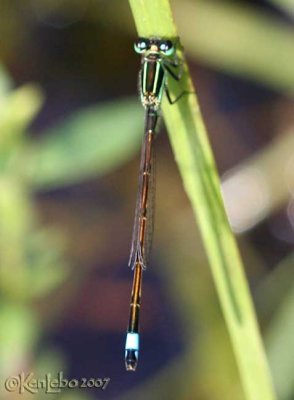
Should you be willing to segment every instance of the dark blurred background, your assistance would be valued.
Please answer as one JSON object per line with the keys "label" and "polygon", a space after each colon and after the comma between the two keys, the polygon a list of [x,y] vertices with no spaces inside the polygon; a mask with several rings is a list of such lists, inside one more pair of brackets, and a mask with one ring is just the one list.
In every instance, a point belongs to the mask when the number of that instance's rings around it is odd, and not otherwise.
{"label": "dark blurred background", "polygon": [[[131,239],[143,121],[143,114],[137,93],[137,77],[140,61],[132,49],[136,33],[128,2],[95,0],[0,0],[0,105],[0,160],[0,184],[1,338],[0,349],[1,381],[24,370],[41,377],[50,372],[54,377],[61,370],[67,378],[111,378],[106,390],[85,389],[64,391],[50,398],[85,400],[102,398],[153,399],[242,400],[243,396],[228,337],[195,221],[175,164],[163,123],[156,143],[157,175],[155,230],[150,267],[144,276],[142,315],[142,348],[139,367],[135,374],[125,372],[123,358],[132,274],[127,266]],[[238,238],[276,386],[281,400],[294,400],[293,370],[294,298],[293,276],[294,210],[294,116],[293,109],[294,75],[294,7],[291,1],[218,1],[174,0],[172,4],[181,39],[184,46],[222,181],[222,188],[230,223]],[[13,399],[17,394],[4,391],[0,398]],[[41,390],[34,398],[43,400],[46,396]]]}

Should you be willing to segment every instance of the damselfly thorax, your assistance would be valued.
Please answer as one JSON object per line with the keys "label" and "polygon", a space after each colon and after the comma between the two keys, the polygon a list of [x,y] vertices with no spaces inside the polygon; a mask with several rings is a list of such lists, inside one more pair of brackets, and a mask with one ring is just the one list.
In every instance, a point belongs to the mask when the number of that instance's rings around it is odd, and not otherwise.
{"label": "damselfly thorax", "polygon": [[162,101],[164,90],[166,83],[166,75],[165,70],[163,66],[163,61],[162,57],[159,52],[157,46],[153,45],[148,53],[142,57],[142,67],[140,73],[140,87],[141,99],[142,103],[145,108],[150,107],[157,111]]}

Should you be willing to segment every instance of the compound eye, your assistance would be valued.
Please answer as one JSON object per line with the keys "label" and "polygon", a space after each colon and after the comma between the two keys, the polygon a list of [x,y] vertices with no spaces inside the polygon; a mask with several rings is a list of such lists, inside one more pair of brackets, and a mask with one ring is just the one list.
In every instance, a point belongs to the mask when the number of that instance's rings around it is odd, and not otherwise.
{"label": "compound eye", "polygon": [[141,54],[145,51],[147,50],[148,44],[148,40],[144,38],[139,38],[134,44],[134,48],[137,53]]}
{"label": "compound eye", "polygon": [[172,42],[169,40],[164,40],[166,41],[162,41],[159,46],[159,50],[164,53],[168,56],[172,55],[174,53],[175,49]]}

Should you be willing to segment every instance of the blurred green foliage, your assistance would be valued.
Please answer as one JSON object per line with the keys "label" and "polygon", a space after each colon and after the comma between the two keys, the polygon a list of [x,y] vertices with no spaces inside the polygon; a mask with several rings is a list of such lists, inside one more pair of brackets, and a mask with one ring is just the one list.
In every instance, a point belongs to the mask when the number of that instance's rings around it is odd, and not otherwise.
{"label": "blurred green foliage", "polygon": [[285,24],[275,17],[269,15],[248,4],[244,4],[222,1],[200,0],[196,1],[184,0],[180,1],[174,1],[175,16],[183,42],[187,51],[195,60],[199,60],[208,65],[234,75],[242,76],[293,96],[294,90],[294,26]]}
{"label": "blurred green foliage", "polygon": [[[61,187],[110,173],[133,157],[138,149],[141,141],[142,111],[137,99],[126,98],[80,110],[35,139],[30,134],[30,127],[44,100],[42,89],[34,84],[27,84],[17,88],[5,68],[0,66],[0,284],[1,294],[0,317],[0,375],[2,380],[22,369],[24,364],[36,365],[38,371],[64,367],[65,361],[57,355],[45,354],[43,359],[35,360],[35,350],[44,330],[35,307],[35,302],[53,293],[73,273],[65,254],[67,243],[63,232],[41,225],[35,205],[34,196],[37,192]],[[206,261],[200,248],[195,256],[194,241],[187,232],[193,232],[193,221],[183,213],[178,216],[180,223],[172,225],[166,239],[177,244],[178,255],[172,257],[167,250],[163,253],[170,269],[163,272],[175,308],[183,325],[188,344],[183,358],[174,361],[147,382],[126,394],[125,398],[155,398],[243,399],[237,378],[236,369],[210,280],[205,274],[197,274],[191,265],[197,262],[205,271]],[[245,77],[292,96],[294,85],[294,52],[293,27],[286,25],[248,5],[244,7],[225,2],[177,0],[173,2],[176,18],[187,53],[192,59],[228,73]],[[293,303],[292,256],[278,265],[267,281],[256,290],[258,311],[268,322],[264,329],[269,360],[280,400],[292,400],[294,395],[293,380]],[[8,2],[3,2],[1,12],[7,40],[1,54],[11,60],[17,41],[22,41],[26,34],[21,13],[13,11]],[[124,32],[131,30],[130,14],[119,0],[105,11],[102,2],[93,3],[93,13],[86,17]],[[59,400],[90,398],[79,393],[64,393]],[[292,12],[292,2],[271,0]],[[190,320],[195,309],[203,325],[200,334],[196,319]],[[215,376],[214,364],[223,366],[223,375]],[[70,13],[71,2],[64,3],[62,14]],[[252,255],[253,263],[260,265],[259,257]],[[75,2],[76,9],[82,6],[83,0]],[[269,163],[272,169],[276,161],[272,159]],[[116,6],[123,12],[113,13]],[[182,269],[185,273],[178,274],[179,264]],[[2,398],[11,398],[5,392]],[[168,250],[169,244],[165,243],[163,247]],[[258,153],[253,162],[258,162]]]}
{"label": "blurred green foliage", "polygon": [[28,169],[31,180],[36,188],[48,189],[74,183],[110,172],[130,158],[138,149],[141,139],[139,135],[143,116],[141,108],[137,100],[125,98],[116,102],[90,107],[71,116],[48,132],[35,144],[29,160],[30,165]]}
{"label": "blurred green foliage", "polygon": [[272,3],[283,10],[291,16],[293,16],[294,14],[294,4],[292,0],[270,0]]}

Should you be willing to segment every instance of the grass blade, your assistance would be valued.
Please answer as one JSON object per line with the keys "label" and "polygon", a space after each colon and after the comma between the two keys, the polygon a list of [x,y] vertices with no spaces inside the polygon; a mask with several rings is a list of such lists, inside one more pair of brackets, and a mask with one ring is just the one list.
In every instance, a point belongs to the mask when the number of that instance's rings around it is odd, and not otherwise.
{"label": "grass blade", "polygon": [[[201,231],[204,243],[228,329],[230,335],[244,390],[247,400],[274,400],[275,396],[257,324],[254,310],[238,249],[227,220],[220,191],[219,179],[216,170],[196,96],[190,94],[171,107],[166,100],[163,104],[163,114],[168,130],[175,157],[182,177],[185,189],[190,200]],[[177,34],[168,0],[129,0],[139,35],[144,36],[161,36],[175,38]],[[181,84],[187,90],[194,90],[186,64],[185,71]],[[179,90],[176,83],[171,82],[170,90],[174,97]]]}

